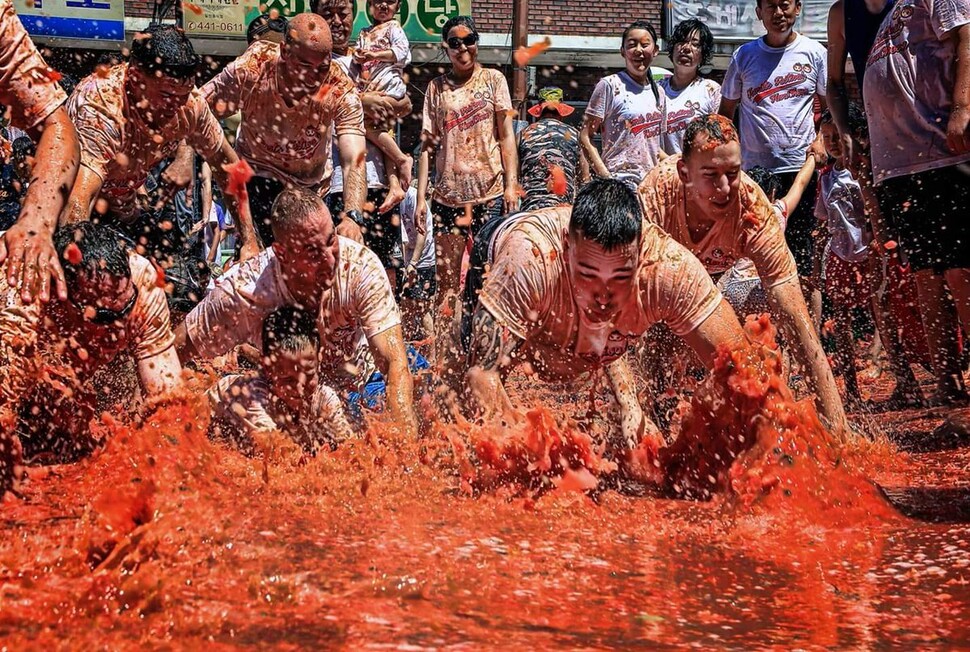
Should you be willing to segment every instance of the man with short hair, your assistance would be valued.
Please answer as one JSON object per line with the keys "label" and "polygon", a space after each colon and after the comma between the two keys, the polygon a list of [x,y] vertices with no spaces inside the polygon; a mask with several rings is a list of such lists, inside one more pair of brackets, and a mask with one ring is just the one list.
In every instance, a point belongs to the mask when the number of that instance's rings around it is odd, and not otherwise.
{"label": "man with short hair", "polygon": [[511,216],[496,231],[486,225],[478,236],[489,237],[490,264],[470,320],[466,318],[463,339],[467,344],[467,388],[477,408],[486,418],[497,416],[513,421],[519,417],[504,387],[505,378],[517,364],[527,361],[544,380],[568,381],[604,367],[619,405],[623,449],[635,447],[645,435],[660,443],[658,429],[643,414],[624,354],[651,325],[663,320],[692,346],[703,361],[711,366],[717,345],[732,345],[745,340],[739,321],[697,259],[656,226],[644,220],[635,192],[620,180],[597,178],[579,191],[574,206],[559,206]]}
{"label": "man with short hair", "polygon": [[297,305],[316,314],[321,347],[319,381],[340,390],[359,391],[370,376],[370,355],[386,380],[389,412],[406,436],[416,436],[416,423],[412,395],[413,391],[401,329],[400,315],[387,277],[377,256],[364,246],[336,234],[330,213],[320,197],[306,189],[292,188],[280,193],[270,214],[275,243],[253,259],[232,268],[217,280],[214,289],[186,318],[175,334],[181,360],[213,357],[224,354],[238,344],[258,342],[264,317],[283,305]]}
{"label": "man with short hair", "polygon": [[[72,222],[89,220],[93,212],[107,214],[114,224],[138,241],[155,225],[142,223],[146,207],[139,206],[138,194],[156,165],[174,154],[181,139],[185,139],[210,165],[221,188],[228,189],[229,175],[224,166],[238,162],[238,158],[224,137],[222,129],[193,83],[199,60],[184,32],[174,26],[154,24],[134,40],[129,61],[95,73],[82,80],[71,97],[68,110],[78,130],[81,144],[81,169],[69,200],[66,219]],[[227,196],[230,212],[239,219],[239,233],[243,258],[255,255],[258,245],[252,223],[245,218],[249,211],[241,211],[235,198]],[[152,248],[155,243],[142,242]]]}
{"label": "man with short hair", "polygon": [[284,306],[268,314],[262,325],[262,353],[259,372],[227,375],[221,379],[206,393],[213,413],[209,432],[214,438],[227,441],[249,455],[254,451],[256,436],[278,430],[287,434],[307,453],[314,454],[324,448],[331,448],[354,435],[343,411],[342,404],[334,389],[318,381],[317,372],[320,346],[315,314],[293,306]]}
{"label": "man with short hair", "polygon": [[337,232],[360,243],[366,187],[364,161],[366,154],[362,107],[355,85],[332,59],[333,46],[328,23],[316,14],[302,13],[290,18],[283,45],[262,41],[256,43],[202,87],[202,92],[216,115],[221,118],[241,110],[243,116],[236,148],[240,156],[250,164],[256,174],[247,185],[254,220],[265,245],[273,244],[270,216],[273,202],[286,187],[298,187],[326,196],[332,176],[331,143],[336,138],[343,178],[344,211]]}
{"label": "man with short hair", "polygon": [[[174,390],[181,383],[181,368],[176,354],[165,293],[158,283],[158,272],[147,259],[130,251],[122,235],[106,225],[84,222],[59,228],[53,239],[64,273],[70,299],[42,304],[24,304],[16,291],[0,277],[0,422],[15,425],[28,457],[51,449],[73,459],[88,439],[87,428],[95,409],[92,388],[87,385],[94,373],[123,353],[133,356],[145,398],[153,398]],[[4,469],[0,468],[0,493],[3,488]]]}
{"label": "man with short hair", "polygon": [[530,108],[527,112],[538,120],[520,131],[518,138],[519,181],[525,196],[520,207],[520,211],[530,211],[565,204],[571,204],[575,196],[577,178],[589,177],[588,167],[581,153],[578,130],[566,124],[562,120],[573,113],[574,108],[563,102],[563,90],[556,87],[548,87],[539,90],[540,103]]}
{"label": "man with short hair", "polygon": [[[719,113],[732,120],[739,105],[743,169],[761,166],[778,175],[783,188],[791,188],[810,148],[818,152],[817,160],[824,160],[824,151],[817,139],[814,108],[816,103],[826,109],[826,51],[824,45],[794,30],[795,22],[802,11],[802,0],[756,0],[756,13],[768,33],[736,49],[725,75]],[[798,206],[790,208],[785,236],[797,264],[799,275],[804,279],[811,277],[816,223],[814,215],[815,176]],[[811,293],[819,311],[821,296],[814,288]]]}
{"label": "man with short hair", "polygon": [[693,119],[684,134],[683,154],[669,157],[648,174],[639,187],[646,220],[654,222],[697,256],[710,274],[720,274],[732,267],[738,258],[750,258],[754,263],[771,306],[789,345],[815,391],[817,410],[835,432],[848,431],[844,409],[829,365],[809,316],[799,283],[798,270],[779,223],[764,192],[742,171],[741,149],[737,133],[730,121],[718,114]]}

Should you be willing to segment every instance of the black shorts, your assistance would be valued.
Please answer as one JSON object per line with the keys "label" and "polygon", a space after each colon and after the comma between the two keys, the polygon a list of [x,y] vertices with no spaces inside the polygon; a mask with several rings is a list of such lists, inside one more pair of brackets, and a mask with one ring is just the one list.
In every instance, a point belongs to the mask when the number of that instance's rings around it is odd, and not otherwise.
{"label": "black shorts", "polygon": [[498,215],[489,220],[478,230],[473,239],[462,298],[461,333],[461,343],[464,352],[468,350],[471,340],[471,334],[472,321],[478,302],[478,298],[484,284],[486,268],[490,262],[489,252],[491,247],[491,242],[500,227],[510,216],[504,215]]}
{"label": "black shorts", "polygon": [[504,199],[500,197],[481,204],[471,205],[471,225],[460,224],[466,213],[466,207],[451,207],[432,200],[431,210],[433,217],[435,235],[475,235],[482,226],[491,219],[504,213]]}
{"label": "black shorts", "polygon": [[[397,207],[387,214],[377,214],[376,208],[380,206],[386,197],[387,189],[381,188],[373,188],[367,190],[366,203],[373,205],[374,210],[373,214],[365,212],[365,221],[360,225],[363,235],[365,245],[376,254],[386,269],[400,266],[399,255],[401,245],[400,220]],[[334,192],[327,196],[326,203],[333,216],[335,223],[339,223],[339,215],[344,209],[343,192]]]}
{"label": "black shorts", "polygon": [[941,273],[951,269],[970,269],[970,164],[935,169],[907,176],[888,179],[881,184],[885,200],[886,218],[898,234],[900,247],[907,257],[914,271],[929,270]]}
{"label": "black shorts", "polygon": [[398,301],[404,299],[416,301],[429,301],[437,294],[437,270],[435,266],[416,269],[416,276],[415,283],[407,287],[404,286],[405,277],[403,273],[396,274],[396,297]]}
{"label": "black shorts", "polygon": [[[786,240],[795,260],[799,276],[806,278],[812,276],[815,245],[815,237],[814,233],[818,227],[818,222],[814,212],[817,188],[817,175],[814,175],[804,192],[798,205],[788,214],[785,236]],[[787,193],[793,184],[798,172],[776,174],[781,183],[782,191]]]}
{"label": "black shorts", "polygon": [[253,176],[247,184],[247,190],[251,215],[257,235],[266,247],[272,246],[274,240],[271,225],[271,217],[272,205],[285,188],[285,184],[277,180],[265,177]]}

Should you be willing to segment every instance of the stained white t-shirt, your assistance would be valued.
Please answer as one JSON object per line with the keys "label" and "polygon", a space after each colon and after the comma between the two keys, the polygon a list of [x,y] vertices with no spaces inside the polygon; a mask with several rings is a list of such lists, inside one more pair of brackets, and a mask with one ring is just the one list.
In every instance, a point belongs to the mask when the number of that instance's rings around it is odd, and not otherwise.
{"label": "stained white t-shirt", "polygon": [[843,260],[849,262],[861,262],[869,257],[869,246],[873,237],[869,222],[865,212],[865,204],[859,184],[847,169],[838,169],[833,166],[823,171],[819,177],[819,190],[816,201],[815,214],[818,219],[826,222],[828,230],[831,235],[830,246],[831,252]]}
{"label": "stained white t-shirt", "polygon": [[[400,314],[388,279],[381,262],[371,250],[351,240],[339,236],[339,253],[333,285],[322,296],[317,319],[320,338],[321,380],[337,387],[354,387],[367,377],[359,369],[372,364],[367,358],[366,340],[400,324]],[[238,344],[249,343],[260,349],[263,320],[277,308],[297,303],[286,286],[281,267],[273,249],[269,247],[258,255],[230,269],[215,282],[215,288],[189,313],[184,322],[189,340],[201,357],[210,358],[223,355]]]}
{"label": "stained white t-shirt", "polygon": [[876,184],[887,179],[954,165],[970,160],[970,153],[955,154],[947,147],[946,136],[956,77],[956,29],[970,22],[970,0],[898,0],[893,9],[885,18],[869,55],[864,81],[865,103],[870,129],[872,167]]}
{"label": "stained white t-shirt", "polygon": [[649,81],[643,86],[632,79],[625,70],[599,80],[593,91],[586,110],[587,114],[603,121],[602,159],[609,172],[617,178],[630,178],[637,184],[658,163],[661,150],[665,115],[665,94],[657,88],[659,97],[655,97],[654,90]]}
{"label": "stained white t-shirt", "polygon": [[671,155],[682,153],[682,144],[685,130],[690,122],[699,116],[718,113],[721,97],[721,86],[715,81],[698,77],[684,89],[676,90],[671,85],[673,77],[667,77],[658,83],[666,97],[666,128],[663,141],[664,152]]}
{"label": "stained white t-shirt", "polygon": [[797,172],[804,163],[808,149],[816,136],[813,105],[815,95],[825,96],[826,90],[826,50],[821,44],[799,33],[793,42],[782,48],[770,47],[760,38],[745,44],[735,51],[726,73],[722,87],[723,97],[733,101],[740,100],[740,131],[744,169],[762,166],[776,173]]}

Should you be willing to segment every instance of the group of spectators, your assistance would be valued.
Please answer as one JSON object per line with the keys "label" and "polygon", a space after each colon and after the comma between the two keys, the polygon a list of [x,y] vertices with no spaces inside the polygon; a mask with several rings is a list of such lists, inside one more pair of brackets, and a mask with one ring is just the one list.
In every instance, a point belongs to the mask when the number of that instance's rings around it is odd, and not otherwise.
{"label": "group of spectators", "polygon": [[[12,109],[0,191],[20,208],[4,212],[1,342],[0,479],[14,478],[16,460],[51,448],[73,455],[89,448],[86,416],[94,413],[90,377],[123,353],[134,357],[144,399],[156,400],[180,388],[182,366],[236,352],[239,370],[255,359],[250,371],[223,376],[209,392],[214,434],[248,450],[257,431],[283,429],[312,452],[353,435],[346,400],[380,377],[390,418],[404,437],[418,434],[411,366],[425,354],[433,363],[447,409],[513,421],[522,418],[503,386],[511,369],[527,361],[540,378],[566,381],[604,369],[618,403],[616,454],[663,437],[641,392],[627,353],[644,342],[658,352],[685,342],[702,365],[710,366],[716,347],[744,341],[743,319],[770,310],[827,426],[851,438],[839,389],[821,343],[823,290],[835,312],[838,359],[850,403],[861,404],[852,321],[862,307],[871,315],[898,382],[889,407],[911,407],[925,402],[906,353],[919,338],[936,381],[932,405],[966,403],[959,329],[970,325],[970,249],[965,211],[970,205],[970,4],[965,0],[838,0],[830,11],[828,48],[795,31],[799,0],[758,0],[757,12],[767,33],[737,49],[721,85],[702,75],[715,53],[711,31],[699,20],[678,24],[667,46],[674,73],[656,77],[657,31],[646,21],[631,22],[619,40],[625,68],[596,84],[578,130],[563,122],[573,111],[558,88],[543,88],[530,125],[516,135],[508,83],[502,73],[479,64],[479,31],[467,15],[448,20],[440,38],[450,67],[423,92],[421,142],[414,158],[398,146],[393,127],[414,111],[405,74],[411,49],[396,16],[399,0],[367,0],[372,23],[351,43],[353,7],[351,0],[317,0],[311,11],[288,18],[265,14],[249,25],[247,50],[199,88],[195,84],[200,62],[187,35],[173,25],[154,23],[134,40],[128,60],[100,67],[66,95],[17,20],[9,0],[0,0],[1,100]],[[886,287],[906,283],[918,287],[920,328],[905,327]],[[234,234],[234,261],[209,278],[224,233]],[[865,104],[852,103],[846,84],[846,57],[851,55]],[[437,342],[435,347],[408,347],[417,340]],[[52,367],[66,370],[50,383]]]}

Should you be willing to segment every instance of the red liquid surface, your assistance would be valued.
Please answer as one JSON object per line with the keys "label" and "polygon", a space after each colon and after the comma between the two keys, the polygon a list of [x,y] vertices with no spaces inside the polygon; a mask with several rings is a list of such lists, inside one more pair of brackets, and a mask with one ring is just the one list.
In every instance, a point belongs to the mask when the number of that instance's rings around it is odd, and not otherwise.
{"label": "red liquid surface", "polygon": [[[770,352],[722,352],[715,374],[735,382],[728,411],[718,390],[699,388],[681,428],[685,443],[659,455],[663,466],[644,495],[584,491],[612,468],[576,422],[585,408],[584,388],[561,392],[520,378],[511,389],[522,405],[538,405],[519,429],[440,426],[421,445],[381,442],[381,423],[372,424],[370,437],[308,462],[283,437],[262,441],[263,456],[252,460],[208,441],[199,387],[139,425],[124,425],[104,417],[98,433],[108,438],[106,448],[78,464],[31,469],[20,499],[6,501],[0,512],[0,636],[13,650],[61,643],[71,648],[364,648],[621,648],[659,646],[826,648],[951,647],[970,638],[970,451],[903,454],[884,441],[887,434],[905,442],[922,439],[942,420],[939,411],[864,416],[864,427],[880,433],[876,444],[838,447],[815,425],[814,413],[778,383]],[[870,477],[906,508],[927,518],[911,520],[892,509]],[[864,389],[883,399],[892,391],[887,378],[865,379]],[[671,497],[672,492],[701,494],[710,489],[714,498],[702,502]],[[597,395],[600,421],[608,399]],[[657,454],[645,449],[646,465]]]}

